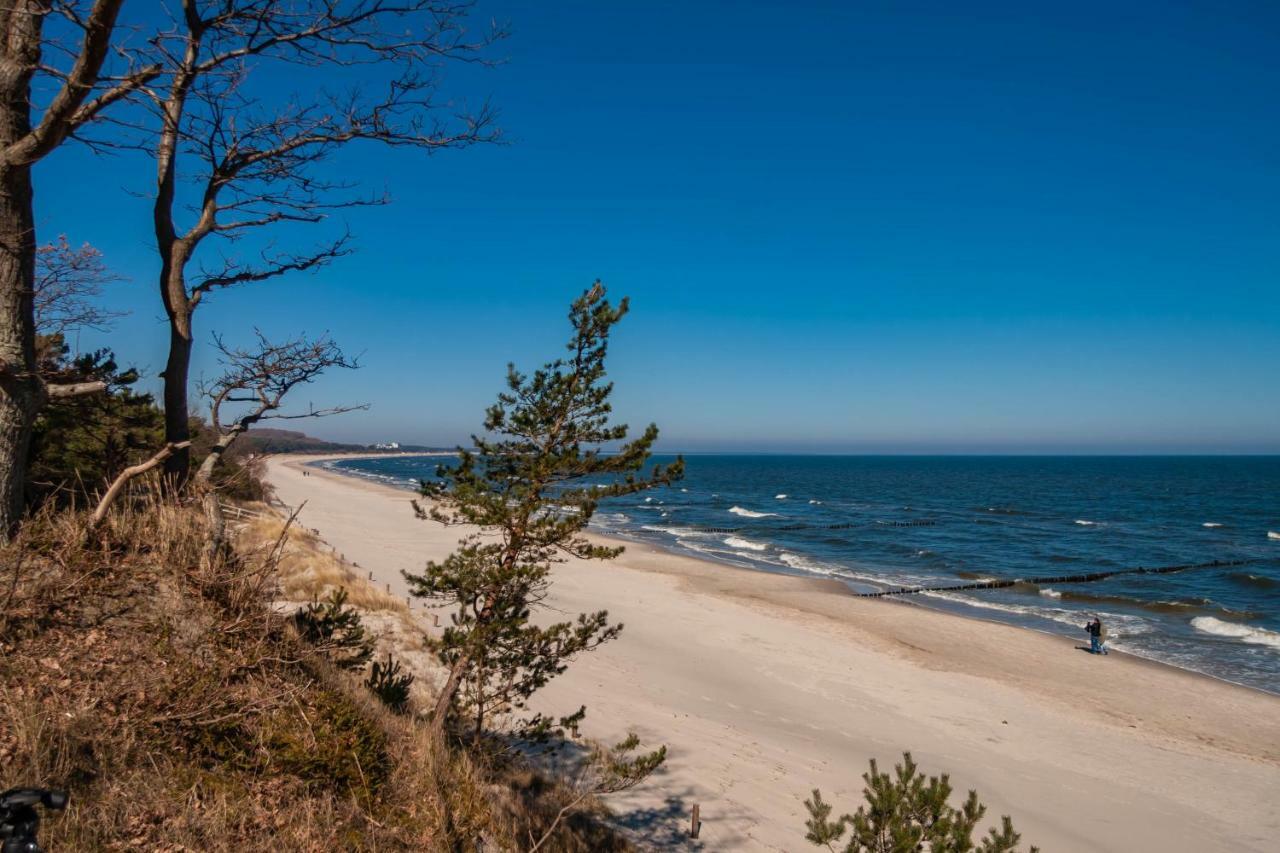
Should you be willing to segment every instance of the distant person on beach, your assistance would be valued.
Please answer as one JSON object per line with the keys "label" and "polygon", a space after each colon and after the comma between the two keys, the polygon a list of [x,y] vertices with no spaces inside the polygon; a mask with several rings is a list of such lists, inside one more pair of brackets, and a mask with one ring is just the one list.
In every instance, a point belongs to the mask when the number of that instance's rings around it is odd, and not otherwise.
{"label": "distant person on beach", "polygon": [[1105,647],[1106,632],[1099,618],[1095,616],[1094,619],[1085,626],[1090,638],[1090,651],[1094,654],[1107,654]]}

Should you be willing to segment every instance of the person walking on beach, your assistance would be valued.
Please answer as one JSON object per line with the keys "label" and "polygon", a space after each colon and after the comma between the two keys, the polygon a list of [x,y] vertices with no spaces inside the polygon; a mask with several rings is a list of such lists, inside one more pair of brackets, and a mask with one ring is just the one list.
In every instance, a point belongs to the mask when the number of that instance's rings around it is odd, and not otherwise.
{"label": "person walking on beach", "polygon": [[1104,655],[1109,654],[1106,647],[1107,637],[1107,631],[1104,625],[1099,618],[1095,617],[1095,622],[1097,629],[1096,643],[1098,652]]}

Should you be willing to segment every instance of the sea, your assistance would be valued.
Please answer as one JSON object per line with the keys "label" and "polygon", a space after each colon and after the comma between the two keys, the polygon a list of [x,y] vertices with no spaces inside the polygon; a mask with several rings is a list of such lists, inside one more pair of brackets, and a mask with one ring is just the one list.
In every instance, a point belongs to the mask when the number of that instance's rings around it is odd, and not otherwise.
{"label": "sea", "polygon": [[[673,486],[603,503],[592,522],[594,530],[740,568],[841,581],[854,593],[1020,579],[1013,587],[913,594],[902,601],[1085,640],[1084,624],[1095,614],[1107,625],[1111,648],[1273,693],[1280,693],[1280,457],[771,456],[698,454],[686,457],[686,478]],[[357,457],[316,463],[333,470],[409,489],[434,476],[440,457]],[[1199,564],[1213,561],[1242,563],[1162,574],[1130,574],[1089,582],[1058,582],[1045,579],[1133,568]]]}

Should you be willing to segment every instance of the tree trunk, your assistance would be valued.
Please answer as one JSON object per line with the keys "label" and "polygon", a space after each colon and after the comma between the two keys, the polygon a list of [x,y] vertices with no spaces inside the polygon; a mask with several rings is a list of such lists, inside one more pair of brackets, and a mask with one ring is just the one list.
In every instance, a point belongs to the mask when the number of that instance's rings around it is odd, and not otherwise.
{"label": "tree trunk", "polygon": [[[34,342],[33,291],[35,245],[32,209],[32,191],[29,166],[0,166],[0,541],[7,541],[23,516],[25,482],[30,441],[36,416],[43,402],[43,389],[37,373]],[[14,123],[9,105],[0,106],[0,135],[9,136],[9,126]]]}
{"label": "tree trunk", "polygon": [[11,145],[30,133],[30,84],[34,63],[39,58],[40,18],[23,5],[6,4],[2,34],[6,43],[0,46],[0,542],[7,541],[22,517],[29,446],[35,418],[43,401],[43,388],[36,370],[33,297],[36,245],[33,210],[33,191],[29,164],[10,162],[6,153]]}
{"label": "tree trunk", "polygon": [[209,533],[205,556],[209,569],[218,565],[218,559],[224,550],[226,539],[226,521],[217,492],[210,484],[206,484],[203,500],[203,506],[209,526]]}
{"label": "tree trunk", "polygon": [[[171,320],[170,347],[164,375],[165,441],[170,444],[179,444],[190,441],[190,428],[188,398],[188,382],[192,345],[189,316],[181,323]],[[171,485],[182,486],[188,477],[190,466],[189,446],[176,452],[165,461],[165,478]]]}
{"label": "tree trunk", "polygon": [[470,660],[469,655],[463,654],[452,666],[449,676],[438,697],[434,708],[431,720],[431,731],[434,739],[438,742],[442,742],[445,734],[447,717]]}
{"label": "tree trunk", "polygon": [[222,435],[202,462],[196,474],[196,480],[201,483],[207,484],[211,483],[214,468],[229,447],[243,430],[239,427],[233,427],[229,432]]}

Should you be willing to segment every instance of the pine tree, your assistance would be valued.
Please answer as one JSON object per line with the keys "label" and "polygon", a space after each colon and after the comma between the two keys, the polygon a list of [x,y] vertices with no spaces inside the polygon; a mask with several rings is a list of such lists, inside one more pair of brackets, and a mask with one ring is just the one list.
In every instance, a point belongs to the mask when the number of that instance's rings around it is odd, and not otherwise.
{"label": "pine tree", "polygon": [[139,378],[136,369],[121,369],[108,349],[73,356],[61,332],[37,338],[38,364],[42,375],[51,381],[67,384],[98,382],[106,388],[104,393],[51,400],[35,421],[27,468],[26,499],[32,505],[51,499],[66,503],[88,501],[126,467],[150,456],[163,436],[163,417],[150,394],[133,392],[132,388]]}
{"label": "pine tree", "polygon": [[543,627],[531,622],[532,613],[548,594],[552,564],[570,557],[601,560],[616,558],[624,549],[593,543],[582,534],[601,500],[669,484],[683,475],[683,459],[641,475],[659,431],[652,423],[639,437],[627,442],[628,426],[610,423],[612,384],[606,381],[605,360],[610,332],[629,309],[625,298],[616,307],[607,300],[605,288],[598,282],[573,303],[569,316],[573,329],[567,355],[528,375],[508,368],[507,389],[487,412],[483,436],[473,436],[474,450],[459,449],[459,463],[439,468],[440,482],[422,485],[430,505],[415,504],[420,515],[448,524],[472,524],[481,530],[460,539],[458,550],[442,561],[429,563],[422,574],[404,573],[414,595],[457,606],[450,626],[445,629],[438,653],[450,674],[434,708],[433,728],[443,735],[446,718],[456,710],[464,712],[477,735],[494,715],[523,709],[529,696],[565,669],[571,658],[617,637],[623,625],[609,623],[607,611],[579,615],[576,620]]}
{"label": "pine tree", "polygon": [[972,835],[987,811],[972,789],[959,810],[948,803],[952,790],[948,775],[925,778],[908,752],[890,774],[879,771],[876,760],[870,760],[870,771],[863,775],[865,803],[854,813],[831,820],[832,806],[823,800],[817,789],[805,804],[810,816],[806,824],[806,840],[817,846],[825,846],[834,851],[847,830],[850,836],[842,853],[1016,853],[1020,839],[1009,817],[1002,817],[1000,831],[992,828],[976,846]]}

